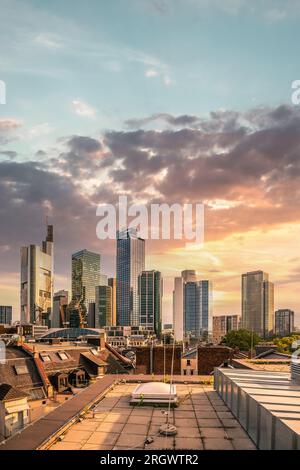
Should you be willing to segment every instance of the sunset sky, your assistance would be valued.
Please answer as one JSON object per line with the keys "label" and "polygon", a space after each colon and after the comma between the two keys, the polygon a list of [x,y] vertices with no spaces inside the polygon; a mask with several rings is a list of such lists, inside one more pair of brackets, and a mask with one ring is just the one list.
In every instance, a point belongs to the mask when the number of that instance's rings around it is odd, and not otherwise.
{"label": "sunset sky", "polygon": [[55,289],[70,288],[71,253],[84,247],[102,254],[102,273],[115,275],[115,241],[99,241],[96,236],[96,208],[98,203],[116,203],[120,194],[127,194],[131,202],[205,203],[205,242],[203,246],[186,249],[184,241],[147,241],[147,268],[161,270],[165,280],[163,312],[165,322],[171,321],[173,279],[184,269],[195,269],[200,278],[214,281],[214,314],[240,314],[240,277],[243,272],[260,269],[265,270],[275,284],[275,308],[293,308],[296,312],[296,324],[300,327],[300,209],[300,106],[291,104],[292,82],[300,78],[300,4],[298,0],[272,1],[222,0],[102,0],[74,1],[0,0],[0,79],[7,83],[6,105],[0,105],[0,305],[13,305],[15,320],[19,312],[19,250],[22,245],[40,243],[44,237],[46,215],[54,226],[55,252]]}

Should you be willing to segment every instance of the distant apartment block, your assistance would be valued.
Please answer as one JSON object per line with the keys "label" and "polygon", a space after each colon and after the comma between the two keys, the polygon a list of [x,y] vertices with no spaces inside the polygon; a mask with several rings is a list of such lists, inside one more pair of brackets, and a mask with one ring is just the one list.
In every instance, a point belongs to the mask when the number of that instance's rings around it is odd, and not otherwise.
{"label": "distant apartment block", "polygon": [[42,247],[35,245],[26,246],[21,248],[21,280],[20,291],[21,323],[32,323],[43,324],[47,322],[51,314],[53,297],[53,226],[48,224],[46,240],[42,242]]}
{"label": "distant apartment block", "polygon": [[279,336],[285,336],[291,334],[294,330],[295,332],[294,321],[294,311],[293,311],[289,309],[280,309],[275,312],[275,334]]}
{"label": "distant apartment block", "polygon": [[240,320],[240,316],[236,315],[223,315],[221,316],[214,316],[213,319],[213,343],[215,344],[219,344],[224,336],[226,336],[227,333],[231,331],[235,331],[239,329]]}
{"label": "distant apartment block", "polygon": [[263,338],[266,338],[273,334],[274,326],[274,284],[269,281],[269,275],[262,271],[255,271],[253,272],[249,272],[242,275],[242,328],[253,331]]}
{"label": "distant apartment block", "polygon": [[12,306],[0,306],[0,324],[2,324],[11,325],[12,321]]}
{"label": "distant apartment block", "polygon": [[143,346],[147,344],[150,337],[154,335],[154,330],[147,330],[143,327],[119,326],[108,326],[104,328],[106,336],[106,340],[109,345],[116,348],[123,348],[130,347]]}

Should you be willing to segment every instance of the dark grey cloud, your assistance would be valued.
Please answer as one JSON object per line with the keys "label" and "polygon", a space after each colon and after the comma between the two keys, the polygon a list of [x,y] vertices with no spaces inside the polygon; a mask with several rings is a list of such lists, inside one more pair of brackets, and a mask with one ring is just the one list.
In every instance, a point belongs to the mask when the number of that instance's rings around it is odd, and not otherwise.
{"label": "dark grey cloud", "polygon": [[142,127],[151,123],[158,121],[163,121],[172,126],[178,127],[182,127],[194,125],[199,122],[199,118],[196,116],[186,115],[182,115],[175,117],[170,114],[166,113],[157,113],[145,118],[137,119],[130,119],[125,122],[125,126],[129,128],[137,128]]}
{"label": "dark grey cloud", "polygon": [[86,179],[87,178],[92,177],[99,168],[101,163],[101,156],[102,146],[99,140],[85,136],[75,135],[63,141],[68,151],[60,153],[58,157],[55,157],[50,160],[50,165],[67,174],[77,179],[82,178]]}

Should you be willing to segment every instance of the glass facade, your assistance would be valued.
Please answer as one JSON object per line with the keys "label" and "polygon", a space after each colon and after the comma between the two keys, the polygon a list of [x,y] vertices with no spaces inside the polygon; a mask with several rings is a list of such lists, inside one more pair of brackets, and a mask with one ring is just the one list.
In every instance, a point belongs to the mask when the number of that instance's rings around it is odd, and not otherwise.
{"label": "glass facade", "polygon": [[12,306],[0,306],[0,324],[9,324],[9,326],[12,322]]}
{"label": "glass facade", "polygon": [[242,275],[242,327],[248,330],[253,331],[263,338],[267,337],[271,335],[273,331],[274,315],[274,287],[273,283],[269,282],[269,278],[268,274],[262,271],[256,271],[254,272],[249,272]]}
{"label": "glass facade", "polygon": [[294,311],[293,311],[289,309],[280,309],[275,312],[275,334],[281,336],[285,336],[291,334],[294,330]]}
{"label": "glass facade", "polygon": [[192,337],[202,339],[206,339],[211,336],[212,328],[212,286],[209,280],[201,280],[203,281],[191,282],[187,282],[184,286],[184,293],[183,297],[184,307],[184,331],[186,336],[189,335]]}
{"label": "glass facade", "polygon": [[138,286],[138,277],[145,267],[145,241],[137,236],[135,230],[129,229],[117,233],[117,324],[125,326],[139,326],[139,309]]}
{"label": "glass facade", "polygon": [[141,326],[148,328],[146,329],[154,330],[157,335],[160,336],[161,332],[162,297],[163,291],[163,287],[161,273],[158,271],[143,271],[139,277],[139,299],[140,321]]}
{"label": "glass facade", "polygon": [[95,328],[101,328],[105,326],[112,326],[112,288],[107,285],[96,286],[95,314]]}
{"label": "glass facade", "polygon": [[95,289],[100,283],[100,254],[91,252],[87,250],[83,250],[72,255],[72,300],[81,300],[88,314],[89,308],[89,304],[95,302]]}

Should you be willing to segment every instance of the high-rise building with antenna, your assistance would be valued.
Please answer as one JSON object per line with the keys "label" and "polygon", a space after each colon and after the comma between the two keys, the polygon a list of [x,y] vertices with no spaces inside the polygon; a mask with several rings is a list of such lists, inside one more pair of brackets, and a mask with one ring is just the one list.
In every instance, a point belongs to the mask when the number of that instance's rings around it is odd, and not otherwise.
{"label": "high-rise building with antenna", "polygon": [[35,245],[25,246],[21,248],[21,277],[20,294],[21,316],[21,323],[47,324],[52,311],[53,295],[53,225],[47,225],[47,233],[46,238],[42,243],[42,247]]}

